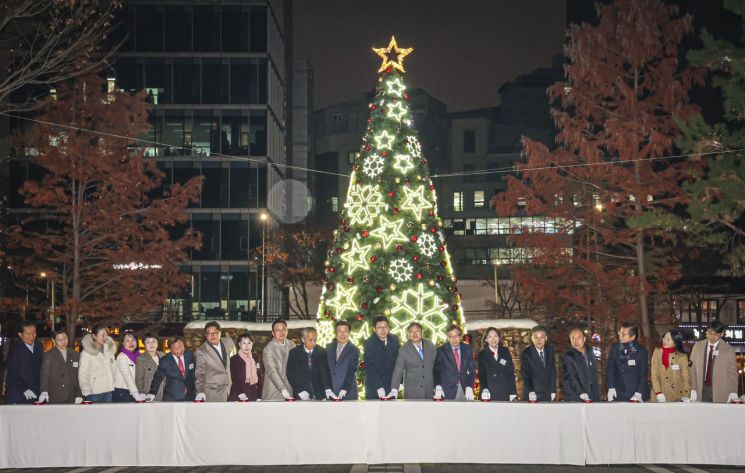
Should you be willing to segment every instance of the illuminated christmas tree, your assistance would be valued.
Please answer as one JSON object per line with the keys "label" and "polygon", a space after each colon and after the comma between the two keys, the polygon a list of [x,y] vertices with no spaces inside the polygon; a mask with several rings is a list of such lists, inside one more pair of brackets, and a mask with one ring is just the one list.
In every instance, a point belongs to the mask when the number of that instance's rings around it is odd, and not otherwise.
{"label": "illuminated christmas tree", "polygon": [[403,341],[407,340],[406,329],[413,320],[422,323],[425,336],[437,345],[446,341],[446,327],[452,323],[464,328],[464,317],[440,220],[437,213],[435,188],[429,176],[429,169],[414,127],[403,77],[403,59],[413,50],[399,48],[393,37],[388,47],[372,49],[383,59],[375,97],[369,108],[368,126],[354,164],[340,226],[334,231],[334,241],[325,264],[322,292],[318,315],[319,339],[323,344],[333,340],[335,321],[346,320],[351,324],[351,341],[360,348],[372,332],[372,318],[385,314],[390,320],[391,331]]}

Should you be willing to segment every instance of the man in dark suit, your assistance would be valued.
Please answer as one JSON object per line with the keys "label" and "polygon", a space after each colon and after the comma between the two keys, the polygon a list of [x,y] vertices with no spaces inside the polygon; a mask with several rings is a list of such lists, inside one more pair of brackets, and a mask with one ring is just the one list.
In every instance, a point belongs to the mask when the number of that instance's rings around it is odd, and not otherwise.
{"label": "man in dark suit", "polygon": [[41,394],[38,399],[42,402],[80,404],[83,400],[78,378],[79,364],[79,353],[69,348],[67,332],[63,329],[58,329],[53,332],[54,347],[43,355],[43,362],[41,368],[40,384]]}
{"label": "man in dark suit", "polygon": [[461,342],[461,329],[456,326],[450,326],[447,332],[448,343],[444,344],[437,349],[433,370],[433,378],[435,386],[435,398],[441,399],[470,400],[474,399],[473,387],[475,379],[475,363],[470,345]]}
{"label": "man in dark suit", "polygon": [[301,330],[302,344],[289,351],[287,363],[287,377],[292,389],[295,399],[306,400],[321,400],[325,397],[332,398],[334,394],[331,389],[330,377],[327,362],[327,354],[323,348],[316,346],[317,332],[315,328],[308,327]]}
{"label": "man in dark suit", "polygon": [[544,402],[549,402],[554,400],[556,396],[557,378],[555,356],[552,347],[546,345],[548,337],[545,327],[538,325],[532,329],[531,339],[533,344],[521,353],[521,372],[523,380],[523,399],[533,402],[539,401]]}
{"label": "man in dark suit", "polygon": [[391,391],[391,380],[399,348],[399,339],[394,335],[389,333],[389,323],[386,316],[378,316],[373,319],[373,325],[374,333],[364,342],[364,361],[365,391],[367,400],[380,399],[385,399],[387,394]]}
{"label": "man in dark suit", "polygon": [[629,322],[623,322],[619,331],[619,343],[612,345],[608,358],[606,373],[606,383],[608,388],[607,401],[632,401],[641,402],[649,400],[648,369],[648,353],[646,348],[636,343],[638,330],[636,324]]}
{"label": "man in dark suit", "polygon": [[44,351],[40,342],[36,341],[37,331],[33,321],[23,321],[18,332],[18,339],[12,343],[8,354],[6,367],[5,404],[30,404],[37,401],[40,390],[40,374]]}
{"label": "man in dark suit", "polygon": [[563,389],[564,401],[575,402],[596,402],[600,400],[599,387],[596,363],[592,350],[585,345],[586,339],[584,332],[579,328],[573,328],[569,334],[571,348],[567,351],[562,360],[563,372]]}
{"label": "man in dark suit", "polygon": [[330,343],[326,348],[327,362],[330,376],[331,390],[334,398],[353,400],[358,399],[358,394],[356,378],[356,373],[359,363],[359,349],[349,342],[350,326],[348,322],[342,320],[337,322],[335,327],[336,335],[336,340]]}
{"label": "man in dark suit", "polygon": [[196,395],[195,380],[195,358],[193,352],[185,350],[185,346],[181,337],[172,337],[169,342],[170,354],[161,358],[157,369],[154,375],[149,394],[145,397],[149,403],[154,400],[162,382],[166,383],[163,393],[163,401],[193,401]]}

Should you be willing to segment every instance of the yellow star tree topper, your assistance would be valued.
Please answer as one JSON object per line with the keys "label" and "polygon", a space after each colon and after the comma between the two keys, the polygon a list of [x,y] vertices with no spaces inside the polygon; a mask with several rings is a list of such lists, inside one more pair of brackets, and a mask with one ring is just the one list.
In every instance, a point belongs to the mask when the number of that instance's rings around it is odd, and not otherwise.
{"label": "yellow star tree topper", "polygon": [[387,48],[373,48],[373,51],[383,60],[378,72],[379,73],[386,71],[389,67],[405,72],[403,65],[403,59],[413,51],[413,48],[399,48],[396,41],[395,36],[392,36],[389,44]]}

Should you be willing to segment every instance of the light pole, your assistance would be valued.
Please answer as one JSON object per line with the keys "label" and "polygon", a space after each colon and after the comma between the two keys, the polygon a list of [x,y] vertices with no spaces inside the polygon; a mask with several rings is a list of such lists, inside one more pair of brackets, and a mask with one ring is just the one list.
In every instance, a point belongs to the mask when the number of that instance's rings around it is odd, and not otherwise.
{"label": "light pole", "polygon": [[501,307],[501,303],[498,288],[499,279],[498,278],[498,274],[499,260],[493,260],[494,284],[495,309],[495,313],[498,315]]}
{"label": "light pole", "polygon": [[261,212],[260,219],[262,223],[262,251],[261,274],[261,290],[260,313],[261,320],[265,322],[265,305],[266,289],[265,272],[266,268],[265,259],[265,247],[266,227],[268,218],[268,214],[265,212]]}

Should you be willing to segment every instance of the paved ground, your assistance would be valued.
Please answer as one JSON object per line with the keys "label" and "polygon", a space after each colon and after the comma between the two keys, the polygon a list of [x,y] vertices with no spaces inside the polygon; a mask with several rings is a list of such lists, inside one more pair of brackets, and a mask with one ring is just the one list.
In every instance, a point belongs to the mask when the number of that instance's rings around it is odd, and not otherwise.
{"label": "paved ground", "polygon": [[161,467],[138,468],[132,467],[68,468],[22,469],[3,469],[2,473],[17,472],[58,473],[208,473],[540,473],[700,473],[725,473],[744,472],[745,468],[728,466],[652,465],[598,466],[579,467],[575,466],[517,465],[446,464],[398,465],[316,465],[294,466],[226,466],[165,468]]}

